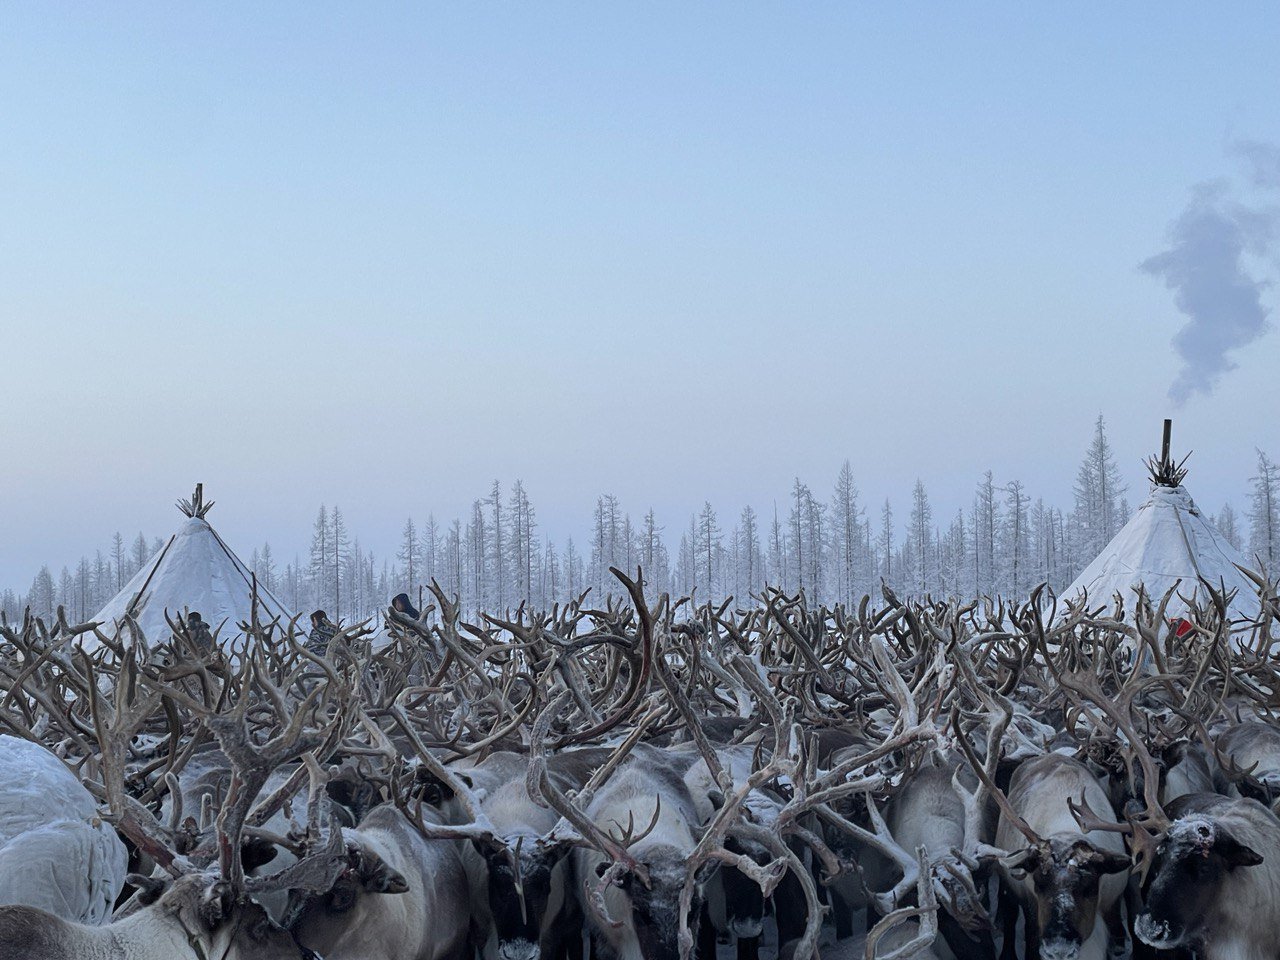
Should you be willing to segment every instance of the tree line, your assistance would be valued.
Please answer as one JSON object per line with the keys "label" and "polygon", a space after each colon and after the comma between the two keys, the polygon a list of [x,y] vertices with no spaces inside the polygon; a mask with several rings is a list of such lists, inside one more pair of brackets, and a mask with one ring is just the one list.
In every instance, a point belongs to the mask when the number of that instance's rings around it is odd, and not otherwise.
{"label": "tree line", "polygon": [[[417,602],[432,579],[461,598],[467,614],[512,610],[522,604],[544,609],[591,589],[597,596],[617,592],[609,567],[644,568],[649,590],[706,599],[746,598],[768,582],[790,592],[803,589],[813,602],[853,604],[884,581],[902,594],[967,597],[981,595],[1023,596],[1041,581],[1063,589],[1103,548],[1131,516],[1130,502],[1100,415],[1076,476],[1071,505],[1065,509],[1033,497],[1020,480],[998,481],[989,470],[978,480],[970,506],[949,517],[936,517],[923,481],[916,480],[903,518],[890,502],[865,503],[846,460],[825,498],[797,477],[785,502],[762,515],[750,504],[727,516],[707,501],[680,526],[664,526],[651,508],[636,518],[611,493],[598,497],[585,538],[557,542],[541,533],[532,501],[519,479],[505,490],[497,479],[463,517],[406,519],[395,555],[376,556],[348,529],[340,507],[319,507],[308,552],[280,562],[269,543],[254,549],[247,561],[262,584],[297,613],[322,607],[335,619],[358,620],[383,609],[392,595],[404,592]],[[118,533],[108,548],[54,574],[43,566],[27,591],[4,590],[0,604],[11,618],[27,607],[46,617],[61,603],[75,619],[85,620],[99,610],[163,544],[140,533],[128,546]],[[1211,518],[1226,539],[1273,575],[1280,557],[1280,469],[1260,450],[1243,519],[1228,502]]]}

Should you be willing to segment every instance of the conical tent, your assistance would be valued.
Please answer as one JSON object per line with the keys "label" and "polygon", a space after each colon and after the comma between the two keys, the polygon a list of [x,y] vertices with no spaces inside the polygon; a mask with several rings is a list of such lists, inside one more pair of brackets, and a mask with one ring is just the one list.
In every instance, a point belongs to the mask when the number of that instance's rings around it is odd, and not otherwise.
{"label": "conical tent", "polygon": [[1233,619],[1255,619],[1261,610],[1255,585],[1240,569],[1250,564],[1199,510],[1182,483],[1187,470],[1169,459],[1169,424],[1167,420],[1162,458],[1148,460],[1153,488],[1150,496],[1114,538],[1061,595],[1073,600],[1086,591],[1091,605],[1109,604],[1117,593],[1124,599],[1126,611],[1132,613],[1141,586],[1154,603],[1159,603],[1168,589],[1177,588],[1165,612],[1171,619],[1187,611],[1183,596],[1201,605],[1209,600],[1203,581],[1219,591],[1235,592],[1228,615]]}
{"label": "conical tent", "polygon": [[[197,487],[195,496],[178,504],[188,519],[166,543],[94,617],[109,631],[126,616],[133,615],[146,638],[153,643],[170,637],[166,614],[176,621],[190,611],[198,612],[213,630],[222,627],[219,639],[224,643],[242,632],[239,625],[252,621],[255,589],[253,573],[235,554],[205,519],[212,503],[203,501],[201,487]],[[256,587],[257,617],[264,624],[276,618],[286,625],[294,616],[279,600],[259,583]]]}

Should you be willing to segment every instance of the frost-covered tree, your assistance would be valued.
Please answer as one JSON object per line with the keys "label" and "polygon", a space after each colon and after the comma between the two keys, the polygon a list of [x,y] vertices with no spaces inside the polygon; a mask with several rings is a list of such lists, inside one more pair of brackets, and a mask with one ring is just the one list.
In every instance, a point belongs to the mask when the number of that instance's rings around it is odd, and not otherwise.
{"label": "frost-covered tree", "polygon": [[721,544],[721,530],[719,526],[716,513],[710,502],[706,501],[696,520],[694,528],[695,577],[694,582],[699,589],[699,594],[707,600],[719,595],[720,580],[717,559],[717,553]]}
{"label": "frost-covered tree", "polygon": [[836,599],[849,605],[853,604],[865,578],[864,534],[862,528],[862,513],[859,503],[859,491],[854,481],[850,462],[845,460],[837,477],[831,503],[831,541],[832,549],[831,564],[834,574],[833,589]]}
{"label": "frost-covered tree", "polygon": [[787,559],[787,549],[786,540],[775,503],[769,535],[768,562],[768,571],[766,579],[771,585],[778,586],[785,591],[789,592],[791,588]]}
{"label": "frost-covered tree", "polygon": [[123,537],[117,531],[112,537],[111,556],[115,573],[115,588],[117,592],[121,589],[126,578],[125,573],[125,566],[127,554]]}
{"label": "frost-covered tree", "polygon": [[143,533],[139,532],[132,545],[130,560],[130,574],[135,573],[143,567],[151,554],[145,537]]}
{"label": "frost-covered tree", "polygon": [[1117,533],[1126,518],[1127,505],[1122,508],[1122,498],[1126,491],[1110,444],[1106,435],[1104,417],[1100,414],[1097,419],[1093,437],[1078,471],[1074,491],[1078,533],[1082,539],[1078,549],[1086,564],[1096,557]]}
{"label": "frost-covered tree", "polygon": [[440,529],[433,513],[429,513],[427,519],[421,529],[419,540],[419,560],[417,565],[423,583],[440,582],[444,576],[440,558],[442,547]]}
{"label": "frost-covered tree", "polygon": [[1057,570],[1058,565],[1055,514],[1042,498],[1037,498],[1030,511],[1030,554],[1028,566],[1029,581],[1034,584],[1046,582],[1056,586]]}
{"label": "frost-covered tree", "polygon": [[76,585],[76,599],[74,616],[82,623],[97,610],[98,606],[94,604],[94,598],[91,592],[92,584],[92,571],[87,557],[81,557],[76,569],[75,577]]}
{"label": "frost-covered tree", "polygon": [[744,598],[758,590],[762,584],[763,565],[761,550],[758,518],[753,508],[749,505],[742,509],[739,517],[738,534],[738,571],[736,592],[740,598]]}
{"label": "frost-covered tree", "polygon": [[252,566],[258,581],[267,591],[275,593],[279,585],[277,568],[270,542],[265,542],[258,554],[257,562]]}
{"label": "frost-covered tree", "polygon": [[1250,529],[1249,549],[1252,556],[1259,559],[1268,575],[1274,576],[1280,559],[1280,469],[1263,451],[1257,450],[1257,473],[1252,479],[1251,508],[1249,513]]}
{"label": "frost-covered tree", "polygon": [[[310,555],[310,577],[312,588],[313,603],[318,607],[325,602],[324,584],[328,583],[328,574],[332,557],[331,532],[328,512],[325,505],[321,504],[314,524]],[[333,617],[338,615],[335,607]]]}
{"label": "frost-covered tree", "polygon": [[566,542],[564,568],[564,573],[566,584],[566,596],[573,600],[584,591],[589,585],[584,582],[583,562],[575,546],[573,539],[569,537]]}
{"label": "frost-covered tree", "polygon": [[508,565],[511,571],[517,602],[528,603],[532,597],[534,586],[534,570],[538,552],[534,543],[534,533],[536,526],[533,506],[521,481],[517,479],[513,485],[507,512],[510,528],[508,539]]}
{"label": "frost-covered tree", "polygon": [[590,561],[592,586],[603,595],[609,595],[615,592],[615,580],[609,572],[611,566],[625,567],[627,563],[626,526],[617,497],[611,494],[606,494],[598,498],[593,518]]}
{"label": "frost-covered tree", "polygon": [[958,596],[963,595],[969,550],[967,527],[963,511],[958,509],[945,537],[939,574],[941,594],[945,596]]}
{"label": "frost-covered tree", "polygon": [[893,513],[890,501],[886,498],[881,511],[880,530],[876,547],[880,562],[879,574],[882,579],[893,587],[894,569],[893,555],[894,547],[894,526]]}
{"label": "frost-covered tree", "polygon": [[911,591],[921,596],[931,593],[936,581],[936,552],[933,540],[933,525],[932,510],[924,484],[917,478],[913,490],[911,512],[909,518],[905,555],[905,568],[901,573],[904,582],[909,582]]}
{"label": "frost-covered tree", "polygon": [[1237,550],[1242,550],[1243,544],[1235,511],[1230,503],[1225,503],[1213,520],[1219,533]]}
{"label": "frost-covered tree", "polygon": [[41,567],[35,577],[28,593],[27,602],[33,615],[47,619],[53,615],[56,601],[56,589],[53,577],[47,565]]}
{"label": "frost-covered tree", "polygon": [[339,617],[343,616],[342,598],[343,594],[341,587],[343,574],[346,570],[348,558],[349,535],[340,509],[336,504],[331,513],[331,546],[332,568],[331,573],[333,608],[336,612],[335,616]]}
{"label": "frost-covered tree", "polygon": [[506,552],[506,532],[503,511],[500,481],[495,479],[492,483],[489,495],[484,502],[490,510],[487,527],[487,539],[480,546],[482,554],[482,576],[486,582],[484,593],[492,602],[492,608],[501,611],[505,609],[507,601]]}
{"label": "frost-covered tree", "polygon": [[639,534],[639,562],[645,574],[646,586],[650,596],[655,600],[668,587],[670,580],[669,559],[668,552],[662,537],[662,529],[658,524],[654,510],[650,508],[645,514]]}
{"label": "frost-covered tree", "polygon": [[464,588],[464,571],[463,530],[460,518],[453,518],[445,539],[445,568],[444,587],[448,595],[460,597]]}
{"label": "frost-covered tree", "polygon": [[470,599],[469,609],[473,612],[491,608],[490,583],[487,559],[487,548],[490,540],[484,500],[473,500],[470,521],[466,529],[463,546],[466,562],[467,579],[464,596]]}
{"label": "frost-covered tree", "polygon": [[403,581],[411,597],[416,590],[418,583],[420,546],[417,529],[411,517],[408,517],[402,530],[401,543],[398,559],[402,565]]}
{"label": "frost-covered tree", "polygon": [[992,472],[988,470],[978,485],[971,513],[971,563],[973,596],[989,595],[997,591],[996,577],[997,539],[1000,522],[998,496]]}
{"label": "frost-covered tree", "polygon": [[825,506],[814,497],[809,487],[798,478],[793,482],[792,507],[788,522],[788,530],[791,555],[789,565],[794,572],[794,584],[798,589],[805,590],[812,601],[820,603],[822,596],[823,566],[825,539]]}
{"label": "frost-covered tree", "polygon": [[1029,498],[1021,481],[1013,480],[1005,486],[1006,497],[1004,515],[999,544],[1000,554],[999,592],[1005,596],[1020,597],[1029,590],[1031,577],[1030,562],[1030,543]]}

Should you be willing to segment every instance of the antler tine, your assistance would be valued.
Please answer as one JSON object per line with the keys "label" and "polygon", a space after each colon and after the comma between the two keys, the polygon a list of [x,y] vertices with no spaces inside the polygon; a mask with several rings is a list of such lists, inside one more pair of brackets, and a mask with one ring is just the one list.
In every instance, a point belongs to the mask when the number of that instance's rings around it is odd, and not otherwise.
{"label": "antler tine", "polygon": [[665,708],[656,705],[636,726],[626,739],[620,743],[601,766],[594,771],[584,786],[577,794],[577,801],[581,806],[589,803],[595,792],[622,763],[629,755],[636,744],[640,742],[654,722],[665,713]]}
{"label": "antler tine", "polygon": [[248,894],[259,894],[280,890],[299,890],[314,893],[324,893],[330,890],[346,864],[347,850],[340,823],[331,816],[325,844],[321,849],[312,850],[293,863],[274,874],[263,877],[250,877],[245,880],[243,888]]}
{"label": "antler tine", "polygon": [[391,772],[391,795],[394,805],[402,812],[419,835],[428,840],[472,840],[492,850],[505,850],[509,847],[505,840],[497,835],[495,829],[488,819],[482,815],[482,819],[463,824],[449,824],[427,823],[422,816],[422,801],[417,799],[411,807],[409,802],[413,784],[401,784],[401,764]]}
{"label": "antler tine", "polygon": [[1069,810],[1079,826],[1086,833],[1096,831],[1118,833],[1124,835],[1132,835],[1132,825],[1103,818],[1094,811],[1088,802],[1082,788],[1080,799],[1067,798],[1067,803]]}
{"label": "antler tine", "polygon": [[[634,810],[629,811],[627,828],[621,830],[620,836],[614,837],[610,835],[621,847],[626,848],[641,841],[651,834],[658,824],[661,814],[661,796],[657,795],[653,814],[647,827],[639,833],[635,833],[635,821]],[[615,820],[614,824],[622,828]]]}
{"label": "antler tine", "polygon": [[919,711],[910,690],[890,656],[882,638],[878,636],[872,636],[870,643],[872,655],[887,685],[887,693],[898,708],[897,725],[903,729],[910,729],[919,725]]}
{"label": "antler tine", "polygon": [[[990,797],[994,800],[1004,816],[1028,841],[1032,846],[1040,846],[1045,842],[1016,810],[996,783],[993,775],[984,764],[980,763],[968,738],[962,731],[958,706],[952,706],[951,722],[956,742]],[[998,761],[1001,740],[1004,732],[1012,718],[1012,713],[1002,705],[999,709],[1000,717],[992,726],[989,736],[989,750],[994,750]]]}
{"label": "antler tine", "polygon": [[483,810],[473,791],[451,770],[429,751],[399,705],[387,709],[389,715],[409,741],[420,764],[454,793],[470,821],[469,827],[478,833],[496,836],[496,830]]}
{"label": "antler tine", "polygon": [[611,566],[610,571],[626,587],[639,620],[640,662],[637,666],[633,661],[628,689],[610,716],[582,732],[561,737],[554,746],[558,748],[602,736],[634,714],[636,708],[649,686],[654,656],[654,617],[644,597],[644,583],[642,571],[637,570],[637,577],[634,581],[617,568]]}
{"label": "antler tine", "polygon": [[[232,766],[232,781],[216,821],[219,866],[222,877],[235,892],[245,890],[245,878],[239,850],[246,819],[259,793],[275,769],[319,748],[331,739],[331,733],[346,726],[349,703],[343,702],[329,725],[320,729],[308,729],[307,724],[327,687],[317,685],[294,710],[292,717],[278,716],[285,728],[261,746],[255,744],[249,734],[246,718],[255,679],[265,689],[275,690],[258,658],[249,657],[243,667],[239,700],[229,712],[215,714],[207,712],[202,716],[203,723],[217,739]],[[278,696],[267,695],[277,710],[287,709]]]}
{"label": "antler tine", "polygon": [[[551,780],[546,769],[546,740],[552,719],[568,702],[572,692],[564,690],[544,709],[535,724],[531,736],[527,788],[531,799],[542,802],[561,815],[562,819],[573,827],[583,842],[595,848],[618,865],[631,871],[644,882],[648,881],[648,870],[630,855],[625,847],[599,828],[584,811],[566,797]],[[561,836],[561,828],[559,824],[551,830],[553,836]]]}
{"label": "antler tine", "polygon": [[1091,673],[1086,676],[1065,669],[1057,673],[1056,677],[1068,693],[1087,699],[1103,712],[1126,739],[1126,749],[1136,756],[1144,776],[1143,791],[1145,804],[1144,821],[1162,830],[1170,822],[1159,801],[1159,769],[1134,725],[1131,711],[1133,700],[1142,689],[1155,683],[1173,679],[1170,675],[1157,674],[1142,677],[1135,671],[1117,697],[1111,698],[1104,693],[1096,676]]}
{"label": "antler tine", "polygon": [[154,711],[160,700],[159,692],[149,690],[144,693],[138,682],[138,665],[135,651],[130,647],[121,663],[110,706],[105,705],[99,685],[97,669],[92,660],[83,650],[77,651],[85,673],[89,707],[100,751],[99,760],[103,779],[102,794],[116,827],[140,849],[148,854],[175,878],[185,871],[186,864],[165,840],[163,828],[152,812],[126,793],[124,783],[127,753],[133,737]]}
{"label": "antler tine", "polygon": [[[906,960],[917,955],[934,943],[938,934],[938,905],[929,870],[925,847],[918,847],[916,854],[918,865],[917,893],[919,905],[895,910],[876,923],[867,936],[864,952],[865,960]],[[877,957],[876,949],[881,939],[899,924],[918,917],[920,921],[918,935],[886,954]]]}

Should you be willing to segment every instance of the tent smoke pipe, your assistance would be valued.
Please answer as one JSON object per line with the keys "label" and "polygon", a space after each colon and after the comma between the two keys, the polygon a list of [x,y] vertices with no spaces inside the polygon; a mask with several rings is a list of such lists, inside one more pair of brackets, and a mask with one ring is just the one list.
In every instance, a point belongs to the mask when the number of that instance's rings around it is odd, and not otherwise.
{"label": "tent smoke pipe", "polygon": [[1171,433],[1172,419],[1165,418],[1163,422],[1162,463],[1169,464],[1171,440]]}

